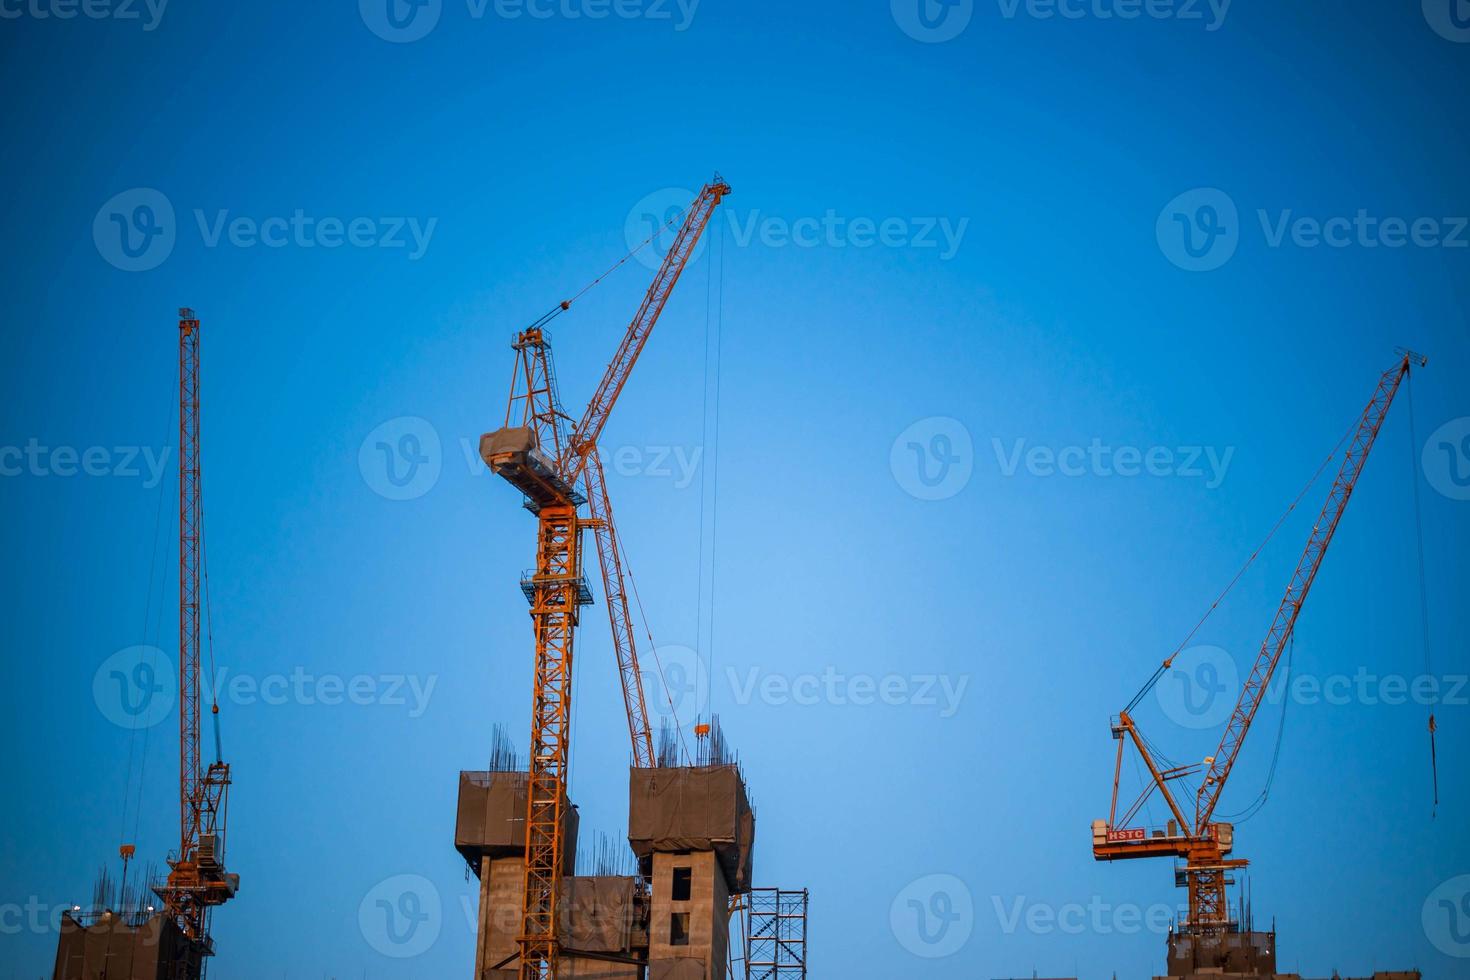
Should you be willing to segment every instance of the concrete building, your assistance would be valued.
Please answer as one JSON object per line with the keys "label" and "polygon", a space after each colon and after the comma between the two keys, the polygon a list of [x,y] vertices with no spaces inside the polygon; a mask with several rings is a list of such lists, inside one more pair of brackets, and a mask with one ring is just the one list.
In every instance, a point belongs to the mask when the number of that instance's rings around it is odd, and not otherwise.
{"label": "concrete building", "polygon": [[[736,765],[636,768],[630,776],[629,843],[640,864],[637,876],[578,876],[573,873],[578,827],[575,807],[567,804],[563,839],[568,843],[559,907],[562,976],[596,980],[727,980],[731,896],[749,892],[753,865],[754,817],[741,773]],[[524,839],[527,775],[524,771],[461,773],[455,844],[481,883],[474,980],[512,980],[516,978],[524,886]]]}

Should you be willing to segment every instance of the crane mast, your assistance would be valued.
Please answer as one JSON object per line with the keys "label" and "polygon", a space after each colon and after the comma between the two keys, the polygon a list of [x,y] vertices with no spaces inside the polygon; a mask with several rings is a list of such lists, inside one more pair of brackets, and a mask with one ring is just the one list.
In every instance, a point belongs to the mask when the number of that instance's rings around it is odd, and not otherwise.
{"label": "crane mast", "polygon": [[[1213,815],[1278,664],[1290,640],[1298,618],[1399,387],[1412,368],[1427,363],[1423,357],[1406,351],[1399,364],[1382,375],[1352,435],[1334,482],[1228,722],[1216,752],[1200,764],[1161,770],[1128,709],[1121,712],[1112,732],[1118,742],[1112,805],[1108,820],[1093,822],[1093,847],[1096,860],[1107,860],[1169,856],[1184,861],[1175,878],[1188,889],[1188,930],[1198,935],[1214,935],[1231,928],[1225,890],[1232,871],[1248,866],[1247,860],[1227,858],[1233,849],[1233,825],[1213,822]],[[1143,791],[1121,818],[1117,815],[1123,755],[1127,744],[1133,745],[1150,774]],[[1172,817],[1168,832],[1153,832],[1128,826],[1156,788],[1168,806]],[[1169,787],[1177,779],[1202,774],[1191,820]]]}
{"label": "crane mast", "polygon": [[[226,873],[223,863],[225,802],[230,779],[230,767],[218,757],[206,767],[202,764],[200,723],[201,573],[203,557],[203,514],[200,445],[200,321],[191,309],[179,310],[179,573],[179,628],[180,833],[178,850],[168,856],[170,871],[165,881],[154,888],[170,917],[201,956],[213,955],[212,941],[208,933],[209,910],[235,896],[239,875]],[[178,976],[188,976],[189,958],[180,959],[175,971]]]}
{"label": "crane mast", "polygon": [[[481,455],[491,470],[521,490],[538,521],[536,566],[520,583],[531,606],[534,642],[533,707],[528,783],[522,928],[518,937],[521,980],[543,980],[557,976],[559,950],[557,911],[560,885],[570,857],[564,850],[574,642],[580,607],[593,601],[582,566],[581,531],[594,530],[636,766],[653,765],[653,749],[614,522],[597,448],[598,437],[672,291],[689,260],[715,206],[731,189],[718,175],[696,198],[580,422],[570,431],[559,401],[546,323],[571,305],[567,301],[516,337],[517,362],[505,427],[481,438]],[[589,517],[579,516],[581,505],[588,504]]]}

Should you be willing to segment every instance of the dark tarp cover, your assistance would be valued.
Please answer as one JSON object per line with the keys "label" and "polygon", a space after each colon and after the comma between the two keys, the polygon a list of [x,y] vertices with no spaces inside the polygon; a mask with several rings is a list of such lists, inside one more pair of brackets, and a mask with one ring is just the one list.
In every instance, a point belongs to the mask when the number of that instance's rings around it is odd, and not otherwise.
{"label": "dark tarp cover", "polygon": [[634,879],[626,877],[568,877],[562,881],[563,893],[559,899],[563,929],[562,944],[569,950],[605,953],[626,953],[631,950],[634,909]]}
{"label": "dark tarp cover", "polygon": [[629,843],[640,859],[654,852],[715,851],[732,894],[750,890],[753,863],[754,817],[740,772],[735,766],[632,768],[630,782]]}
{"label": "dark tarp cover", "polygon": [[[161,914],[155,915],[136,927],[127,925],[121,917],[113,915],[85,927],[66,913],[62,918],[53,980],[155,980],[161,980],[179,975],[194,978],[200,977],[201,959],[193,945],[186,940],[174,922]],[[182,967],[183,974],[174,974],[172,967]]]}
{"label": "dark tarp cover", "polygon": [[[529,776],[527,772],[461,772],[455,839],[455,846],[478,876],[481,857],[520,857],[525,853],[525,830]],[[578,811],[567,801],[563,801],[564,874],[570,874],[574,871],[579,823]]]}

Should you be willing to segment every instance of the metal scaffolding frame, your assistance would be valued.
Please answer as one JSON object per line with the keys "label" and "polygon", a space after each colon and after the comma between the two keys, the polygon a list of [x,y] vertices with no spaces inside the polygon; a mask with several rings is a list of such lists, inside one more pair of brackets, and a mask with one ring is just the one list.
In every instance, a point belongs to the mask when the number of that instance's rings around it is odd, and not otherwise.
{"label": "metal scaffolding frame", "polygon": [[807,919],[809,896],[808,890],[785,890],[777,888],[757,888],[751,890],[743,904],[745,947],[744,963],[746,980],[805,980],[807,973]]}

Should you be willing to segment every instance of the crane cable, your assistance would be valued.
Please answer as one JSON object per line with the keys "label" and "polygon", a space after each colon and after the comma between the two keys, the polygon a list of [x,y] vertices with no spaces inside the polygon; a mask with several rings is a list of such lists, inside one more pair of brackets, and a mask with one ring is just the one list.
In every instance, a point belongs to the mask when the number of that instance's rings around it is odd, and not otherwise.
{"label": "crane cable", "polygon": [[635,601],[649,644],[649,648],[653,653],[665,699],[668,704],[686,759],[692,763],[693,757],[689,751],[678,716],[677,709],[669,692],[669,687],[657,645],[654,639],[631,569],[626,550],[618,537],[618,548],[622,552],[624,573]]}
{"label": "crane cable", "polygon": [[[1224,815],[1223,819],[1229,820],[1235,823],[1244,823],[1257,814],[1264,808],[1274,784],[1277,773],[1283,742],[1287,710],[1291,699],[1289,689],[1282,701],[1282,710],[1272,760],[1265,784],[1257,798],[1236,814]],[[1294,657],[1295,629],[1289,638],[1286,669],[1286,685],[1290,683]]]}
{"label": "crane cable", "polygon": [[[1417,454],[1418,440],[1414,409],[1413,374],[1412,369],[1408,374],[1408,395],[1410,438],[1409,445],[1416,535],[1420,614],[1424,657],[1425,677],[1433,677],[1428,602],[1425,566],[1424,543],[1421,497]],[[1437,727],[1434,709],[1436,702],[1435,693],[1430,694],[1428,729],[1430,745],[1433,798],[1432,819],[1436,816],[1439,803],[1438,786],[1436,736]]]}
{"label": "crane cable", "polygon": [[1189,633],[1173,652],[1167,657],[1124,709],[1130,713],[1172,666],[1173,662],[1195,637],[1206,622],[1260,556],[1290,516],[1321,477],[1329,465],[1356,429],[1356,423],[1343,436],[1337,445],[1319,467],[1316,472],[1281,516],[1271,530]]}
{"label": "crane cable", "polygon": [[[153,617],[153,595],[157,570],[163,518],[163,501],[166,495],[164,481],[160,479],[155,514],[155,523],[150,551],[150,566],[143,619],[142,639],[150,651],[150,668],[156,671],[156,656],[151,655],[158,645],[147,643],[150,621]],[[128,759],[125,778],[121,819],[120,837],[127,841],[127,816],[133,788],[133,762],[138,740],[139,726],[135,715],[133,725],[130,729]],[[144,737],[138,775],[138,800],[136,811],[140,818],[147,756],[148,734],[152,726],[143,727]],[[167,434],[173,427],[177,389],[176,385],[170,389],[165,436],[160,444],[166,447],[168,442]],[[167,587],[166,568],[163,579],[159,584],[159,612],[153,634],[156,640],[161,629],[161,615],[164,604],[163,594]],[[135,820],[132,840],[136,840],[139,820]]]}
{"label": "crane cable", "polygon": [[690,209],[687,208],[676,213],[663,225],[659,227],[647,238],[601,274],[587,284],[570,298],[559,303],[533,323],[529,329],[541,328],[569,309],[574,303],[649,245],[661,234],[683,219]]}

